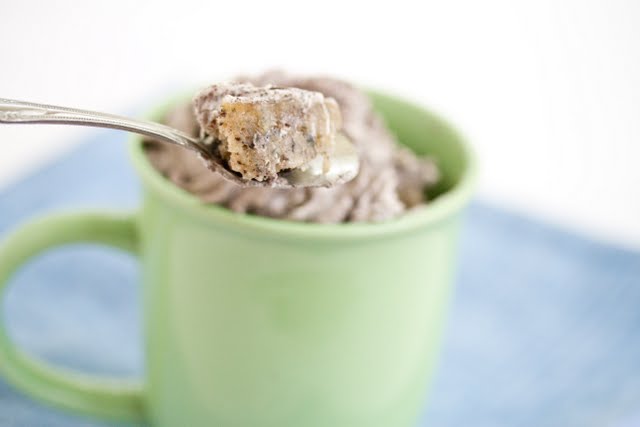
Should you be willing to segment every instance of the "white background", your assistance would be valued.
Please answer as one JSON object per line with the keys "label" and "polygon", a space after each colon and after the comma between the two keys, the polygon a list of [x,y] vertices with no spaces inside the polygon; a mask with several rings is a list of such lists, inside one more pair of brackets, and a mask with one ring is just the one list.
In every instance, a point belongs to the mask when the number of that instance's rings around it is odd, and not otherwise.
{"label": "white background", "polygon": [[[206,84],[242,72],[257,72],[277,66],[300,72],[328,73],[404,95],[442,113],[458,125],[476,147],[481,163],[479,196],[605,240],[640,248],[640,1],[499,1],[379,2],[310,2],[174,1],[0,1],[0,96],[123,113],[177,89]],[[92,130],[75,128],[0,126],[0,189],[84,139]]]}

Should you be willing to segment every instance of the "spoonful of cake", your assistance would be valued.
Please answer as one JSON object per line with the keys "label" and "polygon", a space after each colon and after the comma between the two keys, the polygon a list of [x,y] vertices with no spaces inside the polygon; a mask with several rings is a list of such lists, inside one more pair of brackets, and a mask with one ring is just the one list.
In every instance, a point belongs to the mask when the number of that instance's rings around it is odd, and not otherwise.
{"label": "spoonful of cake", "polygon": [[325,98],[321,93],[292,88],[258,87],[248,84],[220,84],[205,89],[194,97],[194,111],[201,128],[200,138],[194,138],[181,131],[158,123],[84,110],[0,98],[0,123],[12,123],[65,124],[118,129],[140,134],[178,145],[196,152],[210,170],[219,173],[226,179],[242,186],[286,187],[329,187],[347,182],[356,176],[359,166],[358,156],[351,142],[340,132],[341,118],[339,107],[333,98]]}

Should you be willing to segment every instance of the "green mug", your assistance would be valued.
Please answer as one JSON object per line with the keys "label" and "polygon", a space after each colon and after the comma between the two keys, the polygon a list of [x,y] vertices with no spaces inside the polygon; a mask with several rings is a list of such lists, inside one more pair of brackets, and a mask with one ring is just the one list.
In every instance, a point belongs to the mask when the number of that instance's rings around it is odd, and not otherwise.
{"label": "green mug", "polygon": [[[443,176],[430,205],[385,223],[327,225],[291,222],[235,213],[218,206],[206,205],[166,180],[148,163],[139,137],[132,140],[130,154],[145,191],[142,209],[134,214],[80,213],[52,216],[33,222],[8,237],[0,249],[0,289],[4,288],[13,272],[30,257],[53,246],[75,242],[97,242],[130,251],[140,257],[143,277],[145,373],[140,383],[93,377],[49,366],[14,347],[0,323],[0,372],[15,386],[30,395],[59,406],[99,417],[149,423],[154,426],[285,427],[400,427],[415,425],[425,401],[425,394],[437,357],[452,284],[461,211],[471,196],[474,166],[469,149],[453,129],[436,117],[406,101],[371,92],[373,102],[401,143],[418,153],[436,157]],[[156,120],[168,109],[168,104],[151,116]]]}

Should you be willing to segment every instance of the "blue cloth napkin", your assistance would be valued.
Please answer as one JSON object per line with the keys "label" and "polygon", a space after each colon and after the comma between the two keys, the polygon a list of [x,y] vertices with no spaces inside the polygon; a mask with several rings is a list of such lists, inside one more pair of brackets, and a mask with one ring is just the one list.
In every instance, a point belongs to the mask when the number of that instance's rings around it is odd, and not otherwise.
{"label": "blue cloth napkin", "polygon": [[[477,202],[467,211],[461,249],[460,271],[439,367],[420,426],[456,427],[545,426],[582,427],[599,426],[640,427],[640,254],[575,236],[557,228]],[[10,335],[21,346],[48,361],[89,372],[135,377],[143,370],[136,260],[123,253],[87,245],[76,245],[47,253],[28,264],[13,278],[5,306]],[[92,208],[131,209],[137,207],[140,190],[126,157],[122,134],[104,131],[68,155],[0,193],[0,237],[34,216],[55,211]],[[105,426],[110,424],[79,417],[38,404],[0,380],[0,426]]]}

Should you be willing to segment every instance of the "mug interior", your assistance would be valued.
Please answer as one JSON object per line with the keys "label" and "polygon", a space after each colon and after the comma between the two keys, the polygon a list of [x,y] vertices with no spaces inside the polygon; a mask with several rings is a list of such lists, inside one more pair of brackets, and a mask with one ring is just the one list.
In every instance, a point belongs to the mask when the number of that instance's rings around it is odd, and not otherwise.
{"label": "mug interior", "polygon": [[426,111],[403,100],[375,92],[368,92],[376,110],[380,112],[384,118],[388,128],[395,134],[401,144],[407,147],[418,155],[429,156],[435,159],[441,173],[441,178],[437,185],[430,189],[427,195],[431,202],[435,202],[438,197],[448,192],[457,192],[462,191],[470,178],[472,157],[468,147],[462,139],[449,124],[434,114]]}
{"label": "mug interior", "polygon": [[[172,183],[151,165],[142,145],[143,137],[136,135],[132,136],[130,143],[130,153],[134,166],[148,191],[152,191],[173,205],[179,206],[202,220],[222,221],[232,228],[238,227],[262,232],[282,234],[294,233],[299,238],[304,236],[325,239],[369,238],[431,225],[458,212],[468,201],[472,193],[475,175],[474,155],[465,141],[448,123],[434,114],[399,98],[373,91],[367,91],[375,108],[382,116],[388,127],[397,137],[399,142],[418,154],[433,157],[440,170],[441,178],[439,183],[428,192],[429,203],[422,208],[409,211],[397,218],[379,223],[356,223],[322,224],[290,221],[234,212],[222,206],[203,203],[195,196]],[[145,115],[149,120],[158,121],[174,106],[189,97],[177,96]]]}

